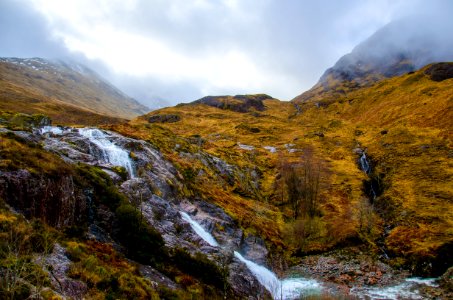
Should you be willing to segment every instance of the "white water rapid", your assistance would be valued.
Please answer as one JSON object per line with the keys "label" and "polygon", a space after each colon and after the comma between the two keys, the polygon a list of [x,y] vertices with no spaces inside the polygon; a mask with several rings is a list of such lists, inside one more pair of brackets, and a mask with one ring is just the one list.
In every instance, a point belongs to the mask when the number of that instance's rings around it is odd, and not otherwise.
{"label": "white water rapid", "polygon": [[395,299],[427,299],[422,295],[421,295],[419,290],[421,286],[425,285],[426,286],[436,287],[438,286],[435,282],[436,279],[432,278],[408,278],[403,282],[395,286],[379,287],[355,287],[351,289],[351,294],[356,296],[360,299],[380,300]]}
{"label": "white water rapid", "polygon": [[[245,258],[238,252],[234,250],[234,256],[242,262],[243,262],[256,278],[272,295],[274,299],[284,299],[289,300],[298,298],[302,293],[307,294],[318,294],[321,290],[321,286],[317,281],[301,278],[289,278],[281,280],[272,271]],[[188,222],[196,233],[211,246],[220,247],[219,245],[212,235],[205,230],[202,226],[195,221],[185,212],[180,212],[183,219]]]}
{"label": "white water rapid", "polygon": [[272,295],[274,299],[297,299],[302,294],[319,294],[321,291],[321,285],[316,280],[312,280],[301,278],[290,278],[279,280],[275,273],[264,267],[244,258],[241,254],[236,251],[234,253],[235,257],[242,261],[257,279]]}
{"label": "white water rapid", "polygon": [[102,155],[101,160],[107,163],[109,163],[115,166],[121,166],[125,168],[129,174],[131,178],[135,177],[134,170],[131,160],[127,151],[118,146],[113,143],[108,139],[109,135],[98,129],[94,128],[80,128],[78,131],[80,135],[85,137],[89,139],[91,143],[95,144],[101,151]]}

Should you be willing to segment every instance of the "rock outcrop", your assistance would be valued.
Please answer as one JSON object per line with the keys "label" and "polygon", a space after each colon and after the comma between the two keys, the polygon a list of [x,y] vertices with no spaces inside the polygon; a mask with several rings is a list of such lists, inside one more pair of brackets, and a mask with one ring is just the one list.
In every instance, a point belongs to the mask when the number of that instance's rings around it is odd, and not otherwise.
{"label": "rock outcrop", "polygon": [[41,218],[50,225],[60,228],[86,222],[86,216],[87,206],[86,199],[81,188],[75,185],[73,175],[67,175],[54,178],[37,174],[33,174],[26,170],[18,170],[9,172],[0,172],[0,197],[6,200],[9,204],[28,218]]}
{"label": "rock outcrop", "polygon": [[[161,235],[167,249],[178,251],[182,249],[194,257],[202,253],[220,269],[228,269],[227,280],[234,297],[254,299],[261,299],[270,295],[245,265],[233,256],[233,251],[238,251],[245,257],[261,264],[266,264],[267,251],[264,243],[260,238],[245,234],[235,221],[220,208],[210,203],[193,198],[186,198],[182,192],[183,186],[182,178],[175,167],[163,157],[161,153],[146,142],[125,137],[115,133],[106,131],[94,131],[93,134],[103,139],[103,143],[96,142],[91,135],[82,134],[80,130],[69,128],[48,128],[44,130],[35,130],[35,133],[9,131],[9,134],[16,135],[34,145],[41,145],[42,149],[58,155],[64,160],[60,163],[71,165],[87,172],[95,172],[90,175],[107,184],[109,177],[121,195],[140,211],[145,221]],[[109,207],[111,199],[94,201],[98,192],[96,185],[84,184],[76,179],[78,170],[52,177],[48,174],[36,174],[24,169],[14,171],[0,172],[0,196],[16,209],[28,217],[37,217],[58,228],[86,225],[87,230],[86,237],[104,243],[112,243],[116,249],[121,251],[128,245],[121,245],[115,241],[115,212]],[[47,259],[51,265],[61,260],[61,267],[54,267],[55,273],[53,285],[56,291],[62,295],[80,297],[76,292],[84,293],[87,288],[81,285],[78,292],[73,290],[79,283],[65,277],[67,262],[63,251],[58,244],[53,252]],[[110,160],[104,147],[114,147],[128,152],[131,165],[130,173],[125,177],[118,173],[118,167]],[[188,213],[217,239],[221,247],[213,247],[204,241],[181,216],[181,210]],[[204,161],[205,166],[233,181],[236,169],[217,158],[200,154]],[[141,269],[151,278],[155,276],[155,271],[146,266]],[[96,171],[82,166],[93,166]],[[173,282],[169,288],[178,288]],[[111,189],[112,185],[103,188]]]}

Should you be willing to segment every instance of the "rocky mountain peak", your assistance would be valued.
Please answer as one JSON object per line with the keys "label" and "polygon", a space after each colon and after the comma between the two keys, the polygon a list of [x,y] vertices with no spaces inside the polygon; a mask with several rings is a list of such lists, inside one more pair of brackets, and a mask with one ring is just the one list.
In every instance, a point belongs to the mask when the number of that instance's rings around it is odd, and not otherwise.
{"label": "rocky mountain peak", "polygon": [[298,102],[308,101],[320,94],[343,94],[349,90],[369,85],[379,80],[401,75],[417,70],[430,63],[453,60],[453,54],[452,50],[453,42],[441,35],[442,30],[445,25],[438,20],[431,20],[421,28],[417,26],[423,18],[431,18],[416,16],[392,22],[380,29],[363,42],[358,45],[349,53],[340,58],[333,67],[327,69],[318,82],[312,89],[293,99]]}

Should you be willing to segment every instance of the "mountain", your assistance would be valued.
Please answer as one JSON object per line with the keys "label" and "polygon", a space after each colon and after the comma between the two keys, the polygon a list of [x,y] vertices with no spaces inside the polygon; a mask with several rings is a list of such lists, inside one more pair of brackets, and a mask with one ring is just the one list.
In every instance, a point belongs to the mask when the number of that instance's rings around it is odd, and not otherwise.
{"label": "mountain", "polygon": [[[322,298],[451,299],[453,266],[453,129],[453,63],[445,62],[419,66],[417,61],[429,61],[428,56],[397,56],[389,41],[377,53],[389,52],[378,59],[367,52],[381,45],[391,30],[375,36],[375,44],[368,41],[326,73],[325,84],[292,102],[281,101],[268,95],[207,96],[191,103],[156,110],[129,120],[114,119],[97,127],[80,127],[100,120],[90,111],[70,122],[77,127],[50,127],[46,112],[61,120],[81,114],[79,106],[48,98],[33,81],[17,86],[5,80],[2,93],[23,101],[2,101],[0,118],[0,284],[0,294],[8,298],[170,299],[296,299],[314,292]],[[17,68],[22,79],[39,76],[35,67],[4,63],[5,70]],[[76,80],[70,92],[64,86],[49,84],[78,99],[78,81],[84,88],[84,80]],[[20,114],[30,106],[39,115]],[[359,55],[367,64],[358,63]]]}
{"label": "mountain", "polygon": [[453,54],[451,50],[453,46],[453,41],[441,35],[446,28],[442,21],[430,18],[428,23],[414,31],[414,24],[421,22],[422,18],[416,18],[412,17],[390,23],[378,31],[366,40],[354,48],[352,52],[341,57],[335,65],[325,71],[318,83],[309,90],[294,98],[294,102],[315,101],[325,103],[342,96],[352,90],[370,85],[380,80],[400,75],[417,70],[429,63],[447,61],[453,61]]}
{"label": "mountain", "polygon": [[9,103],[9,107],[22,107],[30,112],[31,106],[38,108],[36,102],[51,106],[55,109],[60,105],[67,107],[77,108],[83,111],[115,118],[130,119],[149,111],[149,109],[121,92],[98,76],[95,72],[80,64],[60,61],[51,61],[39,58],[24,59],[20,58],[0,58],[0,78],[2,105]]}

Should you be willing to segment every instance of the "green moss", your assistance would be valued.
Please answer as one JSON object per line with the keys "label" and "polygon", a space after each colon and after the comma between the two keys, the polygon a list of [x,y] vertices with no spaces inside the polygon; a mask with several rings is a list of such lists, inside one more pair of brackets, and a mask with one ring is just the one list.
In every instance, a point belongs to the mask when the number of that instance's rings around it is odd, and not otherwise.
{"label": "green moss", "polygon": [[127,199],[124,195],[119,192],[117,187],[114,184],[110,176],[101,169],[97,167],[80,163],[74,166],[78,176],[76,179],[81,186],[90,187],[93,189],[94,196],[94,200],[98,203],[104,204],[108,207],[113,211],[122,203],[126,203]]}
{"label": "green moss", "polygon": [[125,167],[119,166],[116,166],[112,167],[112,169],[115,173],[119,175],[123,181],[128,179],[128,173]]}

